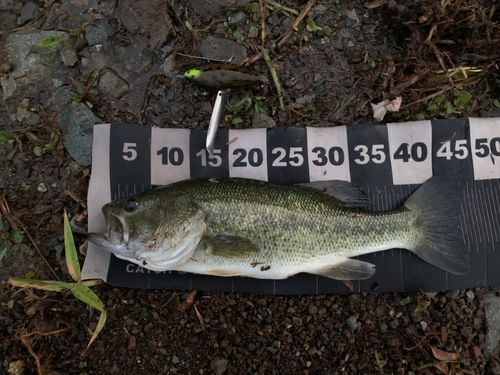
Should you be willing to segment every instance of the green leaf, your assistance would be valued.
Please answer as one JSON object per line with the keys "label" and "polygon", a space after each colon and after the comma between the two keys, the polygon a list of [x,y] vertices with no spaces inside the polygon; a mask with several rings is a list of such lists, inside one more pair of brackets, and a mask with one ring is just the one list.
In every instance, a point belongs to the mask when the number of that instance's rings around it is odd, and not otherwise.
{"label": "green leaf", "polygon": [[19,243],[24,239],[24,231],[16,230],[12,231],[13,237],[14,242],[18,244]]}
{"label": "green leaf", "polygon": [[443,104],[443,109],[447,110],[451,105],[452,105],[450,101],[445,101]]}
{"label": "green leaf", "polygon": [[107,313],[104,309],[104,311],[102,311],[96,328],[91,338],[87,347],[88,348],[93,342],[101,331],[104,326],[107,319]]}
{"label": "green leaf", "polygon": [[52,37],[48,38],[37,43],[31,48],[30,53],[40,54],[44,55],[45,54],[51,54],[59,51],[61,48],[70,43],[70,34],[63,34],[61,35],[56,35]]}
{"label": "green leaf", "polygon": [[431,103],[428,104],[427,109],[429,111],[433,110],[437,108],[437,104],[431,102]]}
{"label": "green leaf", "polygon": [[18,245],[20,246],[20,250],[25,253],[31,256],[34,254],[33,250],[30,249],[28,245],[24,244],[22,244]]}
{"label": "green leaf", "polygon": [[0,263],[1,263],[7,252],[8,247],[5,247],[0,253]]}
{"label": "green leaf", "polygon": [[65,249],[66,259],[68,270],[72,278],[77,282],[81,282],[81,272],[73,236],[69,222],[66,212],[64,214],[64,227]]}
{"label": "green leaf", "polygon": [[498,99],[494,99],[493,104],[496,106],[494,107],[500,108],[500,101]]}
{"label": "green leaf", "polygon": [[243,121],[240,117],[236,117],[236,118],[232,120],[232,124],[235,125],[241,123]]}
{"label": "green leaf", "polygon": [[461,90],[457,99],[457,106],[461,107],[470,101],[472,97],[471,93],[466,90]]}
{"label": "green leaf", "polygon": [[12,309],[14,305],[14,300],[9,300],[7,303],[7,305],[8,309]]}
{"label": "green leaf", "polygon": [[0,230],[3,230],[4,228],[4,226],[2,222],[0,220]]}
{"label": "green leaf", "polygon": [[81,301],[98,310],[101,312],[104,311],[104,304],[94,292],[87,286],[80,283],[75,283],[71,289],[74,296],[81,300]]}
{"label": "green leaf", "polygon": [[186,21],[185,24],[187,29],[192,32],[194,31],[194,29],[190,22],[188,21]]}
{"label": "green leaf", "polygon": [[307,24],[306,29],[308,29],[306,30],[310,32],[314,31],[314,28],[311,24]]}
{"label": "green leaf", "polygon": [[35,144],[39,144],[43,143],[38,137],[31,132],[26,132],[25,134],[29,141],[35,143]]}
{"label": "green leaf", "polygon": [[17,278],[13,277],[8,280],[11,285],[24,288],[29,287],[42,290],[53,291],[61,291],[72,288],[74,284],[73,283],[69,283],[56,281],[34,280]]}
{"label": "green leaf", "polygon": [[303,122],[305,126],[308,126],[314,123],[314,121],[312,120],[308,120]]}
{"label": "green leaf", "polygon": [[258,3],[250,3],[245,5],[244,10],[247,13],[253,14],[254,13],[258,13],[260,8]]}
{"label": "green leaf", "polygon": [[329,26],[324,26],[322,30],[326,35],[331,36],[331,28],[330,30]]}
{"label": "green leaf", "polygon": [[93,108],[93,104],[88,101],[85,101],[85,103],[91,110]]}
{"label": "green leaf", "polygon": [[35,146],[34,148],[34,152],[36,156],[41,156],[42,154],[42,148],[39,146]]}
{"label": "green leaf", "polygon": [[421,113],[416,116],[417,120],[421,121],[425,120],[425,115]]}
{"label": "green leaf", "polygon": [[32,279],[35,275],[36,274],[32,271],[30,271],[26,273],[25,276],[26,279]]}
{"label": "green leaf", "polygon": [[2,145],[8,142],[11,142],[12,140],[12,139],[8,137],[2,132],[0,132],[0,144],[2,144]]}
{"label": "green leaf", "polygon": [[238,40],[242,40],[243,38],[241,33],[237,31],[236,30],[233,34],[234,38]]}
{"label": "green leaf", "polygon": [[438,104],[442,103],[445,99],[445,97],[443,96],[437,96],[433,99],[434,103]]}

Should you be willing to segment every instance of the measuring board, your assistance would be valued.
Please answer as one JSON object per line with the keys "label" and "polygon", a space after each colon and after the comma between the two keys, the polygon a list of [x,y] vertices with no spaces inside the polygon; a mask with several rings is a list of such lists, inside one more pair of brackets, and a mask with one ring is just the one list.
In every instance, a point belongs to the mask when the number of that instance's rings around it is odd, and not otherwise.
{"label": "measuring board", "polygon": [[[471,118],[376,125],[357,125],[325,128],[299,127],[240,130],[224,129],[218,131],[212,158],[205,150],[206,130],[172,129],[151,128],[132,124],[108,124],[94,126],[93,165],[88,197],[89,232],[106,232],[106,224],[100,208],[108,202],[143,192],[155,187],[193,178],[239,177],[267,181],[278,184],[290,184],[324,180],[347,180],[360,187],[371,199],[375,211],[391,210],[399,206],[425,181],[435,175],[453,174],[458,177],[463,238],[469,250],[471,269],[467,275],[457,276],[431,266],[406,250],[394,249],[360,256],[356,259],[376,264],[376,273],[371,279],[354,282],[354,292],[380,292],[439,291],[500,284],[500,118],[484,119]],[[100,278],[111,285],[138,288],[196,290],[277,294],[303,294],[346,293],[351,292],[342,282],[310,274],[300,274],[285,280],[266,280],[237,277],[228,278],[181,273],[176,271],[154,272],[120,259],[90,243],[82,275],[84,279]]]}

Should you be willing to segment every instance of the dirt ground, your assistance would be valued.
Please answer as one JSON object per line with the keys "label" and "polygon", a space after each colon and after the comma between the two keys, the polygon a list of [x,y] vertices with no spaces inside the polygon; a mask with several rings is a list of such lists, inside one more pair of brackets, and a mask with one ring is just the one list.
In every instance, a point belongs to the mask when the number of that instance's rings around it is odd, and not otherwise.
{"label": "dirt ground", "polygon": [[[16,289],[6,283],[11,276],[70,281],[63,250],[63,212],[85,224],[85,205],[91,169],[75,162],[61,142],[65,135],[58,122],[59,112],[52,103],[57,84],[71,86],[75,93],[73,101],[86,104],[103,123],[136,123],[152,126],[206,129],[212,110],[212,92],[177,75],[201,63],[177,54],[201,55],[208,37],[223,37],[235,43],[248,70],[267,76],[270,83],[247,90],[235,90],[229,103],[252,102],[248,109],[226,107],[221,126],[235,128],[266,126],[331,126],[375,122],[370,104],[402,97],[400,112],[388,112],[382,122],[461,117],[500,117],[500,2],[488,0],[459,1],[421,0],[282,2],[283,8],[271,1],[163,1],[61,0],[42,2],[0,0],[0,77],[10,78],[15,67],[4,52],[10,35],[31,29],[67,31],[85,27],[71,46],[78,56],[73,65],[59,61],[53,72],[22,93],[6,99],[0,92],[0,182],[1,206],[0,251],[7,249],[0,266],[0,375],[19,364],[26,374],[42,374],[136,374],[140,373],[225,374],[500,374],[499,348],[489,360],[484,353],[486,329],[483,295],[500,292],[497,287],[419,294],[380,293],[341,295],[291,296],[123,289],[105,285],[92,288],[105,303],[109,316],[103,331],[91,347],[85,350],[100,315],[70,294]],[[105,66],[112,67],[133,89],[119,98],[97,84]],[[281,109],[277,92],[263,58],[257,58],[261,47],[267,48],[281,85],[286,110]],[[81,264],[86,256],[85,235],[75,234]],[[287,35],[287,29],[310,3],[312,11]],[[101,42],[91,45],[89,24],[96,28]],[[267,113],[264,123],[255,121],[256,112]],[[25,116],[26,110],[37,115]]]}

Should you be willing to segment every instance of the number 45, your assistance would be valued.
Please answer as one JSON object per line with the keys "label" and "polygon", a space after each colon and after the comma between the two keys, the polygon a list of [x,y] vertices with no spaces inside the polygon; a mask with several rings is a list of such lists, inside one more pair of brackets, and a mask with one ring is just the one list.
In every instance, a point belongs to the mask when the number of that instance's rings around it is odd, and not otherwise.
{"label": "number 45", "polygon": [[452,150],[451,143],[453,142],[449,141],[445,142],[439,149],[436,154],[437,157],[444,157],[448,160],[451,160],[454,155],[458,159],[462,160],[467,158],[468,154],[467,144],[467,140],[463,140],[456,140],[455,142],[454,153]]}

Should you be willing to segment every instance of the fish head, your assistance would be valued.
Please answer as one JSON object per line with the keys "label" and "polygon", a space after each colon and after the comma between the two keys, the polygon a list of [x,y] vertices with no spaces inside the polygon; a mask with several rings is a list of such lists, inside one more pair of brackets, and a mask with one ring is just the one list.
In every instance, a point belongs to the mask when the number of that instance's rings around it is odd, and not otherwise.
{"label": "fish head", "polygon": [[89,241],[113,253],[118,257],[157,271],[167,270],[186,261],[193,253],[205,230],[205,213],[201,207],[192,197],[183,193],[157,189],[142,194],[106,204],[102,209],[106,221],[107,229],[106,233],[89,233]]}

